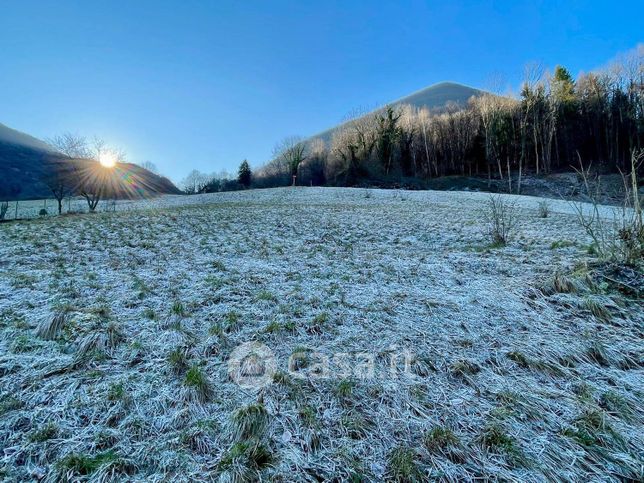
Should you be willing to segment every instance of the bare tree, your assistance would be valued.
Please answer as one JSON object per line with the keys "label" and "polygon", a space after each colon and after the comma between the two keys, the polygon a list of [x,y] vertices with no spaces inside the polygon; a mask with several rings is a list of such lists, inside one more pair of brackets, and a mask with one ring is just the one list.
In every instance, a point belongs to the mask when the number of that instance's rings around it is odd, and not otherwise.
{"label": "bare tree", "polygon": [[97,206],[100,200],[104,197],[116,195],[116,187],[113,183],[112,174],[112,170],[102,168],[98,161],[107,155],[117,163],[122,163],[126,162],[126,153],[123,149],[109,147],[105,141],[95,135],[89,146],[90,162],[84,164],[82,168],[86,173],[80,173],[78,190],[81,196],[87,201],[90,212],[95,212]]}
{"label": "bare tree", "polygon": [[47,140],[48,143],[60,153],[70,158],[81,159],[86,159],[92,156],[90,145],[85,137],[70,132],[66,132]]}
{"label": "bare tree", "polygon": [[428,108],[424,107],[418,111],[417,118],[419,125],[419,131],[421,135],[424,150],[426,167],[426,175],[431,177],[431,168],[433,167],[436,175],[438,175],[438,168],[435,158],[433,164],[430,159],[430,113]]}
{"label": "bare tree", "polygon": [[306,159],[307,145],[304,139],[299,136],[291,136],[284,139],[274,147],[274,158],[282,161],[288,167],[290,175],[292,176],[292,185],[295,187],[298,170],[302,162]]}
{"label": "bare tree", "polygon": [[[78,180],[75,175],[79,174],[80,169],[75,164],[72,160],[90,158],[92,154],[87,141],[84,137],[69,132],[65,132],[46,141],[57,151],[68,158],[70,160],[59,159],[53,160],[50,170],[43,176],[43,181],[49,188],[58,204],[58,213],[62,214],[62,201],[64,197],[70,194],[77,188]],[[88,201],[89,206],[91,212],[91,205]]]}
{"label": "bare tree", "polygon": [[152,162],[148,160],[149,161],[144,161],[140,166],[145,169],[155,174],[159,174],[159,172],[158,168],[155,163]]}
{"label": "bare tree", "polygon": [[474,104],[479,114],[484,131],[486,158],[489,164],[496,164],[498,169],[499,177],[503,180],[503,174],[500,157],[496,148],[495,135],[500,116],[501,105],[497,96],[487,93],[475,99]]}
{"label": "bare tree", "polygon": [[415,141],[417,137],[416,108],[411,105],[403,105],[400,109],[401,113],[400,122],[400,162],[403,174],[406,176],[416,176],[418,172],[416,158],[416,150]]}
{"label": "bare tree", "polygon": [[207,186],[210,181],[213,177],[205,174],[197,170],[193,170],[181,181],[180,185],[183,191],[187,194],[198,194],[203,192]]}
{"label": "bare tree", "polygon": [[384,110],[380,113],[376,114],[377,132],[377,138],[376,145],[381,164],[386,174],[388,175],[393,166],[393,162],[396,149],[401,137],[401,130],[399,124],[402,113],[399,108],[391,106],[386,106]]}
{"label": "bare tree", "polygon": [[72,193],[74,182],[72,176],[72,168],[68,161],[59,158],[52,160],[52,161],[42,179],[43,183],[49,188],[57,202],[58,208],[58,214],[62,214],[62,205],[63,199]]}
{"label": "bare tree", "polygon": [[326,182],[327,170],[328,152],[325,141],[319,138],[315,138],[307,141],[307,149],[308,155],[306,160],[301,163],[300,170],[300,180],[302,184],[318,185],[322,185]]}
{"label": "bare tree", "polygon": [[84,137],[67,132],[49,140],[50,144],[59,152],[67,157],[65,164],[59,165],[58,172],[49,180],[48,184],[59,203],[59,210],[62,210],[62,198],[68,193],[77,193],[86,200],[90,212],[94,212],[102,198],[107,195],[113,194],[112,177],[109,171],[101,167],[98,161],[107,154],[118,163],[123,163],[127,159],[124,150],[109,147],[105,141],[98,137],[94,137],[90,142]]}

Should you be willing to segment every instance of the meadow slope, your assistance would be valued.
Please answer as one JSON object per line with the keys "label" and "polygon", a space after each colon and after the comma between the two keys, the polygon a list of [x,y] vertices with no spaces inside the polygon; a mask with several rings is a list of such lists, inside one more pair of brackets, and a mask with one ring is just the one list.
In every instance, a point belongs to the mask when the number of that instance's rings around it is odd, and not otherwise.
{"label": "meadow slope", "polygon": [[[644,446],[643,302],[596,277],[588,240],[567,203],[552,201],[549,217],[539,218],[536,198],[506,196],[515,202],[519,220],[514,239],[505,247],[491,247],[482,214],[489,194],[320,188],[291,188],[156,199],[119,205],[123,211],[29,220],[0,226],[0,479],[183,480],[233,480],[318,481],[353,478],[357,481],[499,478],[518,481],[642,479]],[[277,370],[263,388],[240,387],[229,374],[229,359],[237,347],[254,340],[273,352]]]}

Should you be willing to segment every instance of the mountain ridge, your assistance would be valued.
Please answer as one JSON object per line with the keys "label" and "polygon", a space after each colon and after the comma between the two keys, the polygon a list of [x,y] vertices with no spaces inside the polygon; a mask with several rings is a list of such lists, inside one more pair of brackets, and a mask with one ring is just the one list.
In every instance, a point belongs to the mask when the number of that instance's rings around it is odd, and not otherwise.
{"label": "mountain ridge", "polygon": [[45,151],[55,153],[55,149],[45,142],[35,137],[21,131],[12,128],[0,122],[0,143],[17,145]]}
{"label": "mountain ridge", "polygon": [[[407,104],[420,108],[425,107],[431,110],[438,110],[446,108],[448,104],[453,103],[460,106],[465,106],[470,98],[484,94],[485,91],[459,83],[451,81],[443,81],[431,85],[413,92],[411,94],[401,97],[382,106],[372,110],[359,117],[361,118],[382,110],[386,106],[399,106]],[[334,126],[309,137],[309,139],[314,139],[318,138],[329,142],[333,134],[351,121],[344,121]]]}

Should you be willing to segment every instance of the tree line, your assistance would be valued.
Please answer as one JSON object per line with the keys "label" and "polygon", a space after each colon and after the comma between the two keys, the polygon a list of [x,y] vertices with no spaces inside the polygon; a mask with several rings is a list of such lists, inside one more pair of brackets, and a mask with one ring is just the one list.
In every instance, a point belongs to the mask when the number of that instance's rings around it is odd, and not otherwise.
{"label": "tree line", "polygon": [[[466,106],[453,104],[437,110],[408,105],[388,106],[365,115],[357,115],[334,131],[330,139],[291,137],[285,139],[276,146],[272,160],[252,173],[252,186],[267,187],[293,185],[321,185],[354,186],[364,184],[394,185],[405,184],[412,186],[429,179],[449,175],[478,176],[506,181],[510,192],[521,192],[521,179],[528,173],[540,175],[578,167],[581,160],[599,170],[607,172],[628,171],[632,153],[644,147],[644,45],[602,70],[580,75],[575,79],[566,68],[559,66],[550,74],[535,66],[527,67],[519,96],[505,96],[489,93],[471,98]],[[237,189],[248,186],[251,182],[242,183],[230,176],[228,187],[220,182],[209,186],[217,191],[227,188]],[[201,189],[209,191],[208,182]]]}

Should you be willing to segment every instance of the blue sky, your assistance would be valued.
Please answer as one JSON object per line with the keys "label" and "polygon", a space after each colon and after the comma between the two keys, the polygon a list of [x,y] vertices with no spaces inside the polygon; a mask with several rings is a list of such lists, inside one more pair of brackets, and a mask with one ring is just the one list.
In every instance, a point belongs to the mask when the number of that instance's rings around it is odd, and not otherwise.
{"label": "blue sky", "polygon": [[268,159],[276,142],[287,135],[310,135],[330,127],[356,108],[385,103],[437,82],[448,80],[485,88],[492,78],[502,76],[508,85],[517,87],[526,62],[539,61],[548,66],[565,65],[574,73],[591,70],[644,40],[644,2],[552,1],[507,2],[421,1],[246,1],[82,0],[0,0],[0,122],[44,139],[66,130],[89,136],[96,134],[127,151],[131,162],[153,161],[162,172],[178,182],[192,167],[207,172],[235,169],[244,157],[255,167]]}

